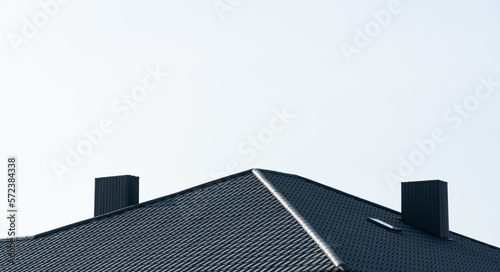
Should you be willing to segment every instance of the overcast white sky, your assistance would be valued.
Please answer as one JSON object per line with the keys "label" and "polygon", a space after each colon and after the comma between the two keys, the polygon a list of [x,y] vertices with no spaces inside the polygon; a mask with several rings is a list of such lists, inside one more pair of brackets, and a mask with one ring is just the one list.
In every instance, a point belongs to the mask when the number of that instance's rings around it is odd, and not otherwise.
{"label": "overcast white sky", "polygon": [[[400,211],[400,180],[442,179],[449,183],[450,230],[500,247],[498,208],[500,204],[500,64],[500,4],[496,1],[459,1],[437,3],[433,1],[312,1],[294,0],[262,1],[238,0],[49,1],[22,1],[0,0],[0,159],[0,173],[7,173],[7,155],[18,156],[20,235],[31,235],[92,217],[94,177],[127,174],[140,176],[140,202],[149,200],[209,181],[220,175],[256,167],[297,174]],[[7,237],[7,221],[1,220],[0,236]],[[6,207],[6,174],[0,200]],[[93,143],[87,140],[85,132],[93,137]]]}

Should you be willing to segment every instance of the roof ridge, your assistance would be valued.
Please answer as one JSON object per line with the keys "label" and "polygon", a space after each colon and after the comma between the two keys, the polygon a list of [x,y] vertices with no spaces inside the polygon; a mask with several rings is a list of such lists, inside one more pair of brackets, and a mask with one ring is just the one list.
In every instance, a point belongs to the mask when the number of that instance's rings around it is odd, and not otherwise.
{"label": "roof ridge", "polygon": [[293,206],[269,181],[259,169],[253,168],[252,172],[258,179],[271,193],[280,203],[294,218],[318,246],[325,254],[335,267],[340,269],[342,271],[347,271],[345,263],[344,263],[327,243],[323,239],[309,223],[309,222],[302,217],[302,216]]}

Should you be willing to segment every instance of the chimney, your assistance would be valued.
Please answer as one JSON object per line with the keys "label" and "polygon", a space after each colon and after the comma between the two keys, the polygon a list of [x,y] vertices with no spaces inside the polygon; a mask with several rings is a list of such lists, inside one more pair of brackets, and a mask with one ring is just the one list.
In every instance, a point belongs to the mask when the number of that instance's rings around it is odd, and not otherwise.
{"label": "chimney", "polygon": [[139,203],[139,177],[128,175],[121,175],[123,176],[118,176],[95,178],[95,193],[94,216],[98,216],[107,213]]}
{"label": "chimney", "polygon": [[402,202],[402,221],[418,228],[442,239],[448,239],[449,235],[448,206],[447,183],[440,180],[430,180],[428,181],[402,182]]}

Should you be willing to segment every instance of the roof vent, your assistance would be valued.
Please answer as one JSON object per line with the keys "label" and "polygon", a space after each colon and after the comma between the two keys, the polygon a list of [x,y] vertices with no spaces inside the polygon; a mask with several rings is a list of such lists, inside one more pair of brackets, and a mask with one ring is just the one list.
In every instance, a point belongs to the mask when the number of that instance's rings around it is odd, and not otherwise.
{"label": "roof vent", "polygon": [[379,219],[375,218],[367,218],[367,221],[372,223],[385,229],[396,232],[401,232],[402,230],[391,225]]}
{"label": "roof vent", "polygon": [[139,203],[139,177],[128,175],[121,175],[123,176],[104,177],[95,179],[95,193],[94,216],[98,216],[107,213]]}
{"label": "roof vent", "polygon": [[449,239],[448,197],[447,192],[447,183],[440,180],[428,180],[430,181],[402,182],[402,219],[404,222],[414,226],[435,236],[444,239]]}

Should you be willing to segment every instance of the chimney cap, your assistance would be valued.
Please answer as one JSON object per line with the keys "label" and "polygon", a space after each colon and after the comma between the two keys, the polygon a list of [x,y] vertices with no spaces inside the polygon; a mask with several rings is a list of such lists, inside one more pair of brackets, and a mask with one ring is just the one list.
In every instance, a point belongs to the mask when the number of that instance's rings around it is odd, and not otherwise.
{"label": "chimney cap", "polygon": [[443,182],[441,183],[446,183],[448,182],[438,179],[434,179],[430,180],[423,180],[407,181],[401,183],[438,183]]}
{"label": "chimney cap", "polygon": [[110,176],[98,177],[94,178],[97,180],[104,179],[116,178],[121,177],[134,177],[138,178],[140,177],[133,175],[127,174],[125,175],[118,175]]}

